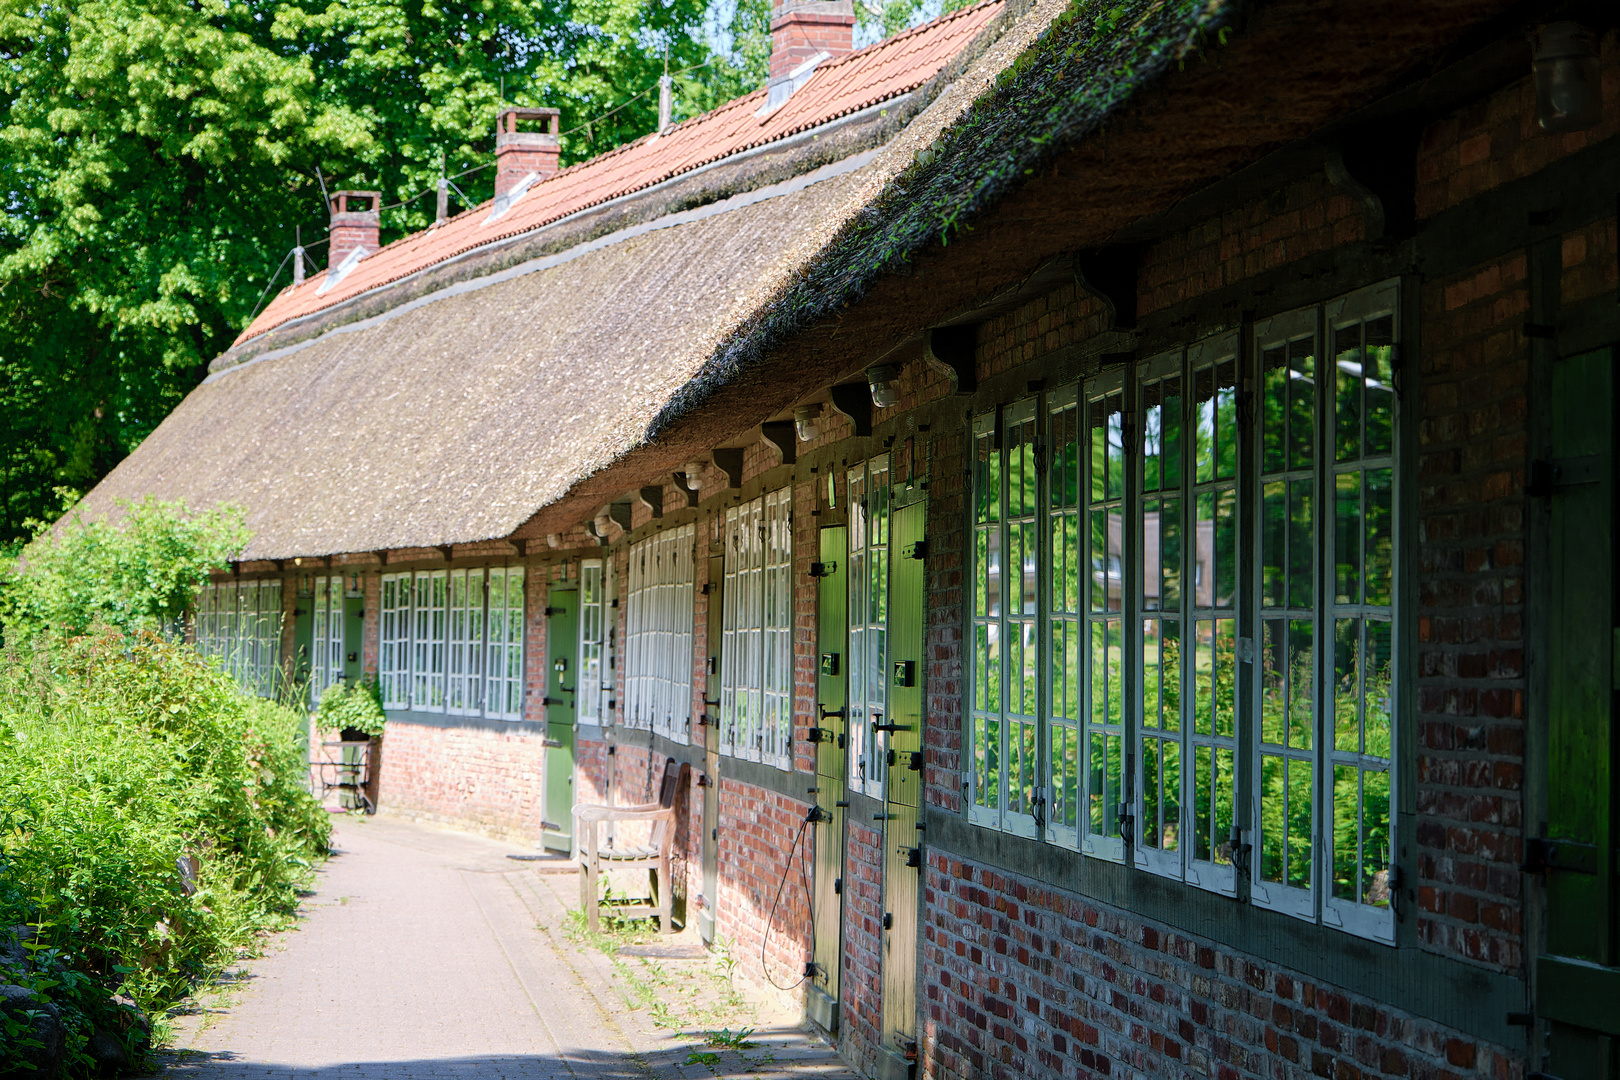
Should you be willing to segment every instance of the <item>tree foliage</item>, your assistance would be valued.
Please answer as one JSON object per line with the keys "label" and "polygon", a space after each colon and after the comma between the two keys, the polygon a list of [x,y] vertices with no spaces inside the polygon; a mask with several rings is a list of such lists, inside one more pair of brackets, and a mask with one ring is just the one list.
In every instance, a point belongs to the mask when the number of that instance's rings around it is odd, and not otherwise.
{"label": "tree foliage", "polygon": [[[743,0],[716,10],[699,0],[279,0],[0,0],[0,155],[5,211],[0,220],[0,466],[0,543],[24,537],[26,520],[48,515],[55,486],[87,490],[157,425],[247,322],[265,290],[289,281],[286,258],[299,232],[319,265],[327,219],[320,186],[381,190],[385,205],[422,195],[444,171],[472,204],[491,193],[494,113],[504,103],[560,107],[569,162],[650,132],[657,121],[657,76],[677,71],[676,118],[694,114],[762,82],[768,51],[768,0]],[[428,224],[435,200],[425,196],[384,212],[384,241]]]}
{"label": "tree foliage", "polygon": [[249,536],[240,509],[226,504],[193,516],[183,504],[150,499],[123,504],[124,518],[120,522],[69,520],[56,530],[44,529],[0,577],[0,616],[8,644],[37,637],[56,639],[84,634],[98,624],[126,631],[160,631],[176,624],[191,606],[210,571],[221,568],[240,554]]}

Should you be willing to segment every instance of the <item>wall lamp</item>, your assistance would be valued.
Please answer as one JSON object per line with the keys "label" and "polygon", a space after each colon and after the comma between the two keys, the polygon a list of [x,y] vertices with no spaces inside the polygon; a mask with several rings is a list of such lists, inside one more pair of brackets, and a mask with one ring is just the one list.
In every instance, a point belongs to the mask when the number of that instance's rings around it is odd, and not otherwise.
{"label": "wall lamp", "polygon": [[821,435],[819,420],[824,407],[818,402],[797,407],[794,411],[794,421],[797,437],[802,442],[812,442]]}
{"label": "wall lamp", "polygon": [[900,402],[899,393],[895,386],[900,372],[899,367],[892,365],[877,365],[867,370],[866,374],[874,406],[880,408],[892,408]]}
{"label": "wall lamp", "polygon": [[703,476],[704,464],[698,461],[690,461],[682,469],[685,485],[689,491],[699,492],[703,485]]}
{"label": "wall lamp", "polygon": [[1556,22],[1541,27],[1535,38],[1532,68],[1537,100],[1537,117],[1542,130],[1555,133],[1582,131],[1597,125],[1602,119],[1601,66],[1596,37],[1591,31],[1575,22]]}

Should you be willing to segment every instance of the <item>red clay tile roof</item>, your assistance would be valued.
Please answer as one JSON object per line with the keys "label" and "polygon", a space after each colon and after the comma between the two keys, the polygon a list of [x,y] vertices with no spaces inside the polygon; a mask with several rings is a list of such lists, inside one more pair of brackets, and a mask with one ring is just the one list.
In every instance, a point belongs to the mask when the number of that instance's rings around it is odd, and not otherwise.
{"label": "red clay tile roof", "polygon": [[569,215],[640,190],[743,151],[778,141],[915,89],[939,71],[1001,9],[1004,0],[987,0],[818,67],[810,79],[782,106],[763,117],[755,115],[767,92],[763,88],[668,130],[661,138],[647,137],[571,167],[532,187],[504,216],[486,225],[489,203],[455,217],[442,226],[402,238],[361,261],[332,290],[317,296],[327,274],[316,274],[299,287],[285,290],[235,339],[238,345],[279,326],[335,305],[483,245],[535,230]]}

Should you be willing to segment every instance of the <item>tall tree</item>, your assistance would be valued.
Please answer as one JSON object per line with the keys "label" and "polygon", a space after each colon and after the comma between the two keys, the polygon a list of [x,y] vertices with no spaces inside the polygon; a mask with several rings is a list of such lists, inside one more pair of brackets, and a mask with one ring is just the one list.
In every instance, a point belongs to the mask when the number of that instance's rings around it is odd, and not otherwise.
{"label": "tall tree", "polygon": [[385,241],[428,224],[434,200],[422,197],[445,170],[455,182],[470,203],[490,195],[494,116],[501,103],[557,106],[564,112],[565,160],[578,160],[649,132],[656,123],[657,79],[666,69],[679,73],[677,116],[701,111],[763,79],[768,0],[737,0],[720,24],[701,0],[0,0],[0,419],[0,545],[26,535],[25,519],[52,515],[72,493],[88,489],[139,442],[205,373],[206,362],[226,348],[270,287],[286,283],[286,257],[299,231],[319,263],[326,222],[319,183],[383,191]]}

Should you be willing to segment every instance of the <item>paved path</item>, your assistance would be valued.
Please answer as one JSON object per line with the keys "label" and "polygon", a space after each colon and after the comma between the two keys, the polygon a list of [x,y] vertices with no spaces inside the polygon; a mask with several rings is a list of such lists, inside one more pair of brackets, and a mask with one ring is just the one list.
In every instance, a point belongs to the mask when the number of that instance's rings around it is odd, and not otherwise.
{"label": "paved path", "polygon": [[726,1076],[853,1078],[828,1048],[785,1022],[753,1019],[752,1048],[712,1045],[704,1029],[739,1030],[747,1016],[735,1009],[670,1013],[648,1008],[647,988],[667,987],[671,1000],[698,982],[716,984],[709,959],[611,959],[593,946],[572,944],[563,932],[564,896],[576,896],[577,878],[506,858],[512,845],[382,818],[342,820],[333,839],[338,853],[326,864],[299,928],[277,938],[264,957],[243,964],[227,991],[184,1022],[166,1074],[188,1080],[426,1080],[473,1077],[599,1080]]}

